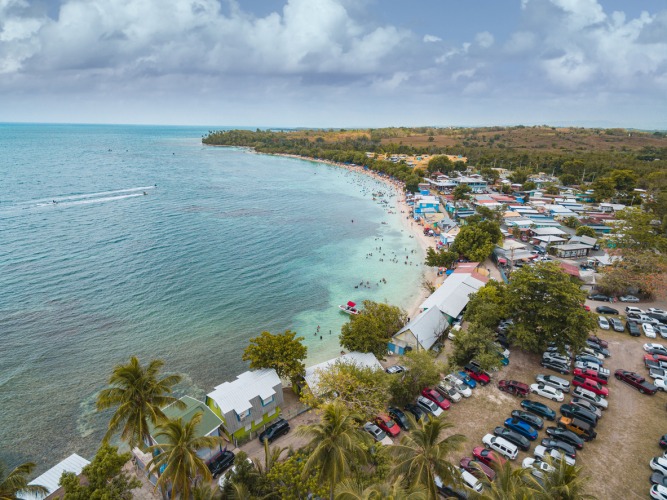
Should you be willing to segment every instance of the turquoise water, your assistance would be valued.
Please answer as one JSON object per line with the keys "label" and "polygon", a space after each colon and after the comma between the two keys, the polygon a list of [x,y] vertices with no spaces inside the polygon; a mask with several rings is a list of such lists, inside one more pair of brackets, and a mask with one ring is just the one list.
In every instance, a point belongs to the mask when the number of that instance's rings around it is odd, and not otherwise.
{"label": "turquoise water", "polygon": [[392,196],[384,207],[370,193],[388,188],[366,176],[314,162],[255,154],[242,149],[203,147],[200,140],[205,128],[50,125],[0,125],[0,402],[0,458],[11,464],[26,460],[36,461],[42,471],[73,451],[90,458],[101,439],[107,416],[94,413],[94,401],[114,365],[134,354],[145,360],[155,357],[165,359],[168,370],[186,377],[179,391],[198,397],[247,368],[240,356],[249,338],[265,330],[276,332],[292,329],[305,337],[311,363],[327,359],[340,351],[337,336],[346,317],[335,306],[348,300],[384,300],[403,307],[411,306],[419,287],[422,253],[403,228],[398,215],[387,214],[387,206],[395,206]]}

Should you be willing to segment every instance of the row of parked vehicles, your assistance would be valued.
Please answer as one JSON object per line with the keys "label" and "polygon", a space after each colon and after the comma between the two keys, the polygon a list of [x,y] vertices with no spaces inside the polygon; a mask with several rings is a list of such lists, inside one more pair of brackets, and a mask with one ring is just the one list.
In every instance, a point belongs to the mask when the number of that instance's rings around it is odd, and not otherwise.
{"label": "row of parked vehicles", "polygon": [[667,433],[659,439],[658,445],[664,450],[663,455],[652,458],[649,464],[653,472],[650,477],[650,482],[651,486],[650,493],[651,498],[658,500],[667,500]]}
{"label": "row of parked vehicles", "polygon": [[[598,318],[598,325],[601,329],[606,330],[612,329],[618,332],[622,332],[627,329],[628,333],[632,336],[640,336],[642,331],[647,338],[657,338],[658,335],[663,338],[667,338],[667,312],[661,309],[655,308],[650,308],[645,311],[635,306],[629,306],[625,307],[626,321],[625,327],[622,321],[618,318],[619,312],[617,309],[607,306],[599,306],[594,310],[600,315]],[[604,314],[608,316],[601,316]]]}

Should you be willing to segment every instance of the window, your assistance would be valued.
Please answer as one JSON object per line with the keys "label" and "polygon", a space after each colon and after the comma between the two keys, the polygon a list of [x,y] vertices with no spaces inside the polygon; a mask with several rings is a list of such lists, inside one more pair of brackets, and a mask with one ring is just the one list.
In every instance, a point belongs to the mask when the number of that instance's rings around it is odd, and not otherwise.
{"label": "window", "polygon": [[261,403],[262,401],[262,406],[266,406],[274,402],[274,398],[273,394],[270,398],[264,399],[263,400],[260,396]]}
{"label": "window", "polygon": [[244,419],[250,415],[250,409],[249,409],[237,414],[237,420],[241,420]]}

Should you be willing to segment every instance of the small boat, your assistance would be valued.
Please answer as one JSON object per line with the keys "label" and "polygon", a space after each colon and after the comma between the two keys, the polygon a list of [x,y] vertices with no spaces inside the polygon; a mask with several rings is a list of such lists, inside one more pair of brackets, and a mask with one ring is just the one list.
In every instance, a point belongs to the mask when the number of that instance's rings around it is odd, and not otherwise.
{"label": "small boat", "polygon": [[351,301],[348,301],[346,305],[340,305],[338,306],[341,311],[347,314],[354,315],[355,315],[359,314],[359,310],[356,307],[356,303]]}

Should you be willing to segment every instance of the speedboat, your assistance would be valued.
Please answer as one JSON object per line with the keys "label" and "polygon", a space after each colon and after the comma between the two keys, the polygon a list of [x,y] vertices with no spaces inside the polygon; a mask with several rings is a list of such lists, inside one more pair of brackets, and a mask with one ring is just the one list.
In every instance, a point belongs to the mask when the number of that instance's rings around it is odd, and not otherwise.
{"label": "speedboat", "polygon": [[340,305],[338,306],[341,311],[347,314],[351,315],[355,315],[359,314],[359,310],[356,307],[356,303],[351,301],[348,301],[346,305]]}

